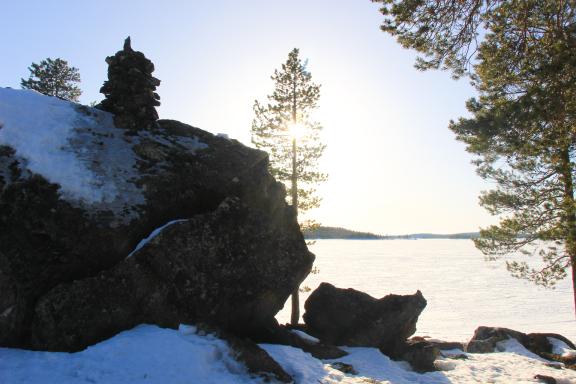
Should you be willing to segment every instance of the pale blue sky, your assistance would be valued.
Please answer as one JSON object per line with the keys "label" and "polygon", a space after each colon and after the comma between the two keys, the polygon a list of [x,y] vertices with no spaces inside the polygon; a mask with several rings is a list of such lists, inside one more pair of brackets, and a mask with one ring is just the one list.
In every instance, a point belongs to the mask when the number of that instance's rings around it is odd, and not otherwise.
{"label": "pale blue sky", "polygon": [[47,57],[62,57],[81,70],[82,103],[100,100],[99,89],[106,77],[105,57],[119,51],[126,36],[131,35],[134,49],[143,51],[156,65],[155,76],[163,81],[158,90],[161,97],[160,117],[176,119],[215,133],[223,132],[249,145],[253,102],[271,93],[273,85],[269,77],[286,59],[290,49],[299,47],[303,58],[308,58],[313,79],[322,86],[318,119],[325,125],[324,140],[328,146],[321,166],[331,177],[319,190],[325,202],[311,215],[324,224],[391,234],[414,232],[449,232],[472,231],[495,221],[477,204],[479,191],[488,187],[476,174],[462,143],[456,142],[447,127],[449,120],[466,114],[464,103],[474,92],[466,80],[454,81],[444,72],[418,72],[413,67],[414,53],[403,49],[390,37],[378,30],[382,19],[377,6],[368,0],[344,1],[311,0],[181,1],[28,1],[24,2],[3,2],[2,9],[0,86],[19,88],[20,77],[28,77],[28,66]]}

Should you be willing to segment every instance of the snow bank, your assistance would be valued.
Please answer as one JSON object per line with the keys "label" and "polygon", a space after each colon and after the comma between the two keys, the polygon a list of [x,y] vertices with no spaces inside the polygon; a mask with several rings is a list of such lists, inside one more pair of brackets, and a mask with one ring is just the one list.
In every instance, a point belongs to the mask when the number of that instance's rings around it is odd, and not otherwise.
{"label": "snow bank", "polygon": [[201,383],[212,384],[259,383],[260,380],[250,378],[244,367],[231,358],[227,344],[223,341],[210,336],[198,336],[194,327],[181,327],[179,331],[164,329],[149,325],[144,325],[122,333],[108,340],[77,353],[62,353],[40,352],[0,348],[0,384],[57,384],[100,383],[112,384],[143,383],[152,384]]}
{"label": "snow bank", "polygon": [[[142,325],[77,353],[59,353],[28,351],[0,347],[0,384],[60,384],[95,383],[118,384],[144,383],[151,384],[193,383],[206,384],[260,384],[264,380],[249,375],[244,367],[234,360],[226,343],[210,335],[202,336],[197,333],[195,327],[183,326],[177,331],[149,325]],[[318,360],[299,349],[287,346],[264,344],[260,345],[295,379],[295,384],[360,384],[373,383],[404,384],[535,383],[534,376],[538,374],[556,377],[560,384],[576,383],[576,372],[569,370],[559,370],[546,366],[546,362],[532,357],[513,339],[499,344],[503,352],[483,354],[467,354],[468,360],[438,359],[437,365],[442,371],[420,374],[412,371],[407,363],[393,361],[374,348],[345,348],[349,355],[337,360]],[[345,374],[333,368],[330,364],[337,361],[350,364],[358,371],[358,375]]]}

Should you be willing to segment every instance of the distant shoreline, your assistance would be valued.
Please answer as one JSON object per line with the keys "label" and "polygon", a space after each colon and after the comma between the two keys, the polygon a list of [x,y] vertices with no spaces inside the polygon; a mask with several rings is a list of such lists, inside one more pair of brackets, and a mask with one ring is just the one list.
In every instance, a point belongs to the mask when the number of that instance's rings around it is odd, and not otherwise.
{"label": "distant shoreline", "polygon": [[430,239],[471,239],[479,237],[479,232],[468,232],[449,234],[420,233],[401,235],[380,235],[368,232],[355,231],[339,227],[329,227],[321,226],[313,230],[305,230],[303,233],[305,238],[311,240],[333,239],[344,240],[407,240]]}

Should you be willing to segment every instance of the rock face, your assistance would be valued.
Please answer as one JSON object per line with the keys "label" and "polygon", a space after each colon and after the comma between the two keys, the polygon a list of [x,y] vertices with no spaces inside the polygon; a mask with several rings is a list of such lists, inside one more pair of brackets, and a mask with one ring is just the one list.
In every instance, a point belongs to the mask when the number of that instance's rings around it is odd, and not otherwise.
{"label": "rock face", "polygon": [[[307,249],[292,210],[285,202],[285,189],[267,172],[267,154],[175,121],[159,120],[157,132],[140,131],[134,136],[125,136],[123,130],[104,123],[112,118],[104,112],[69,104],[77,115],[63,147],[83,171],[79,176],[91,175],[79,185],[65,180],[57,184],[53,179],[58,173],[40,172],[36,162],[21,149],[4,144],[2,133],[11,129],[9,116],[0,115],[6,126],[0,132],[0,346],[63,350],[77,350],[141,322],[170,326],[180,323],[208,322],[243,335],[257,332],[259,327],[272,320],[292,291],[310,272],[313,256]],[[142,239],[154,237],[134,251]]]}
{"label": "rock face", "polygon": [[419,290],[415,295],[387,295],[379,300],[365,293],[351,289],[341,289],[327,283],[322,283],[310,296],[305,304],[306,311],[303,317],[309,333],[327,343],[337,345],[379,347],[384,353],[393,355],[399,346],[404,344],[406,339],[416,331],[416,323],[420,314],[426,305],[426,301]]}
{"label": "rock face", "polygon": [[[40,299],[36,306],[33,327],[33,348],[76,350],[111,336],[120,329],[127,329],[143,322],[176,328],[179,324],[205,323],[242,335],[251,336],[270,326],[274,316],[281,308],[295,282],[303,278],[304,273],[279,276],[276,271],[297,271],[300,261],[290,256],[303,250],[293,245],[298,244],[297,231],[286,231],[293,222],[290,216],[284,217],[285,223],[277,222],[266,214],[252,211],[237,198],[227,198],[214,212],[196,215],[189,219],[178,221],[167,227],[134,254],[111,269],[92,277],[54,288]],[[276,249],[282,252],[273,258]]]}

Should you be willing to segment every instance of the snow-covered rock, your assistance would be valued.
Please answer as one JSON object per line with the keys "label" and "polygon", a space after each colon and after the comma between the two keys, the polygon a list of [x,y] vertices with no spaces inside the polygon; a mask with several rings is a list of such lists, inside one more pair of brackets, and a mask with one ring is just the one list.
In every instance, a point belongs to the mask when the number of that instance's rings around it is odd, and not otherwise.
{"label": "snow-covered rock", "polygon": [[286,203],[284,188],[269,174],[267,154],[176,121],[160,120],[156,130],[141,130],[131,135],[114,126],[111,114],[34,92],[0,88],[0,284],[0,345],[67,350],[77,350],[143,322],[172,326],[201,320],[246,331],[271,321],[291,292],[310,270],[313,257],[307,250],[293,211]]}

